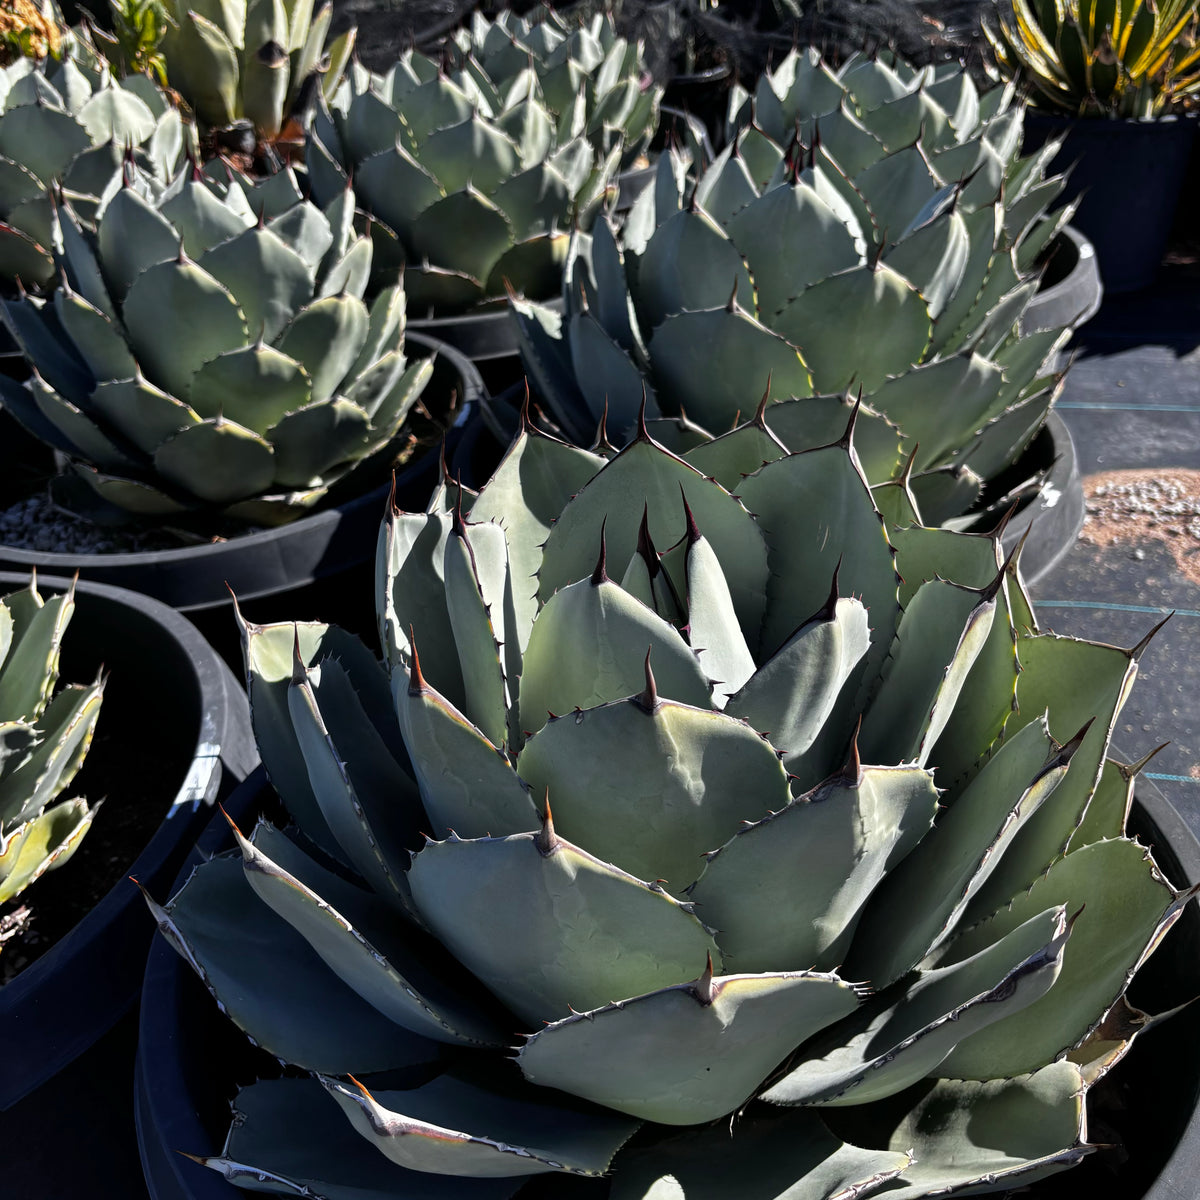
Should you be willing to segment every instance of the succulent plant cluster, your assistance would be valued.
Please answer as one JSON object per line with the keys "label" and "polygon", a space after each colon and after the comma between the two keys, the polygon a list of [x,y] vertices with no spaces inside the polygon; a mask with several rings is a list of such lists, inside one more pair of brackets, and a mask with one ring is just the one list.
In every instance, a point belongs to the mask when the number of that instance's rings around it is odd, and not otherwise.
{"label": "succulent plant cluster", "polygon": [[60,188],[82,220],[91,221],[102,199],[121,184],[124,160],[129,156],[149,178],[166,181],[180,164],[184,141],[180,116],[161,90],[146,77],[135,75],[118,82],[85,39],[72,37],[71,51],[59,61],[21,58],[0,70],[0,278],[10,283],[18,279],[28,289],[46,287],[54,278],[51,184]]}
{"label": "succulent plant cluster", "polygon": [[59,795],[70,783],[87,754],[101,706],[103,682],[54,690],[58,678],[60,645],[74,610],[73,590],[43,600],[33,579],[29,587],[0,599],[0,809],[0,904],[9,900],[46,871],[66,864],[88,831],[100,805],[89,806],[82,797],[58,802]]}
{"label": "succulent plant cluster", "polygon": [[603,222],[573,240],[565,274],[563,315],[528,303],[513,304],[527,371],[562,432],[586,445],[606,410],[609,430],[629,431],[644,388],[653,413],[687,420],[670,437],[677,446],[722,433],[754,413],[765,393],[767,426],[793,451],[824,443],[843,420],[846,395],[863,398],[862,424],[875,426],[882,457],[867,468],[872,484],[905,477],[926,523],[957,519],[979,501],[982,484],[1010,463],[1041,426],[1055,393],[1050,363],[1071,332],[1061,328],[1022,336],[1018,324],[1037,287],[1037,257],[1070,213],[1041,218],[1063,182],[1044,173],[1054,148],[1020,158],[1022,109],[1003,88],[981,95],[961,67],[923,68],[858,57],[834,72],[813,52],[795,52],[759,85],[754,99],[733,103],[730,144],[694,182],[680,159],[660,157],[657,182],[638,199],[620,231]]}
{"label": "succulent plant cluster", "polygon": [[503,94],[531,67],[536,76],[542,101],[555,120],[561,139],[578,125],[581,112],[584,128],[598,155],[605,156],[618,143],[622,148],[622,166],[631,163],[646,149],[656,129],[663,89],[646,74],[641,46],[619,36],[611,13],[597,12],[584,24],[572,23],[544,4],[523,15],[504,9],[492,21],[476,9],[468,23],[452,36],[455,66],[474,72],[484,94]]}
{"label": "succulent plant cluster", "polygon": [[224,1152],[201,1161],[242,1186],[285,1194],[511,1197],[531,1174],[554,1173],[562,1196],[575,1178],[612,1174],[612,1200],[717,1196],[859,1197],[898,1180],[911,1196],[1014,1187],[1071,1165],[1087,1153],[1084,1093],[1129,1045],[1125,984],[1187,899],[1164,882],[1147,850],[1123,834],[1133,772],[1105,758],[1108,741],[1141,652],[1038,633],[1014,564],[987,538],[883,521],[852,449],[853,426],[832,446],[781,456],[723,487],[711,442],[701,470],[664,449],[645,430],[611,458],[545,438],[527,424],[481,493],[442,487],[425,514],[392,513],[381,535],[377,585],[385,669],[351,636],[317,623],[243,627],[253,719],[266,768],[304,839],[261,822],[231,853],[201,864],[156,920],[231,1018],[268,1052],[309,1072],[243,1089]]}
{"label": "succulent plant cluster", "polygon": [[315,99],[314,89],[329,95],[337,88],[354,47],[355,32],[352,28],[326,44],[333,10],[326,2],[314,16],[312,0],[206,0],[202,3],[167,0],[172,22],[161,45],[169,78],[205,127],[226,127],[241,119],[250,121],[259,137],[275,137],[293,113],[310,110]]}
{"label": "succulent plant cluster", "polygon": [[323,203],[346,188],[351,178],[359,205],[394,235],[393,261],[405,263],[405,286],[414,315],[450,314],[504,294],[505,285],[543,299],[557,291],[571,227],[590,224],[623,153],[618,135],[603,153],[593,146],[585,117],[587,81],[579,82],[575,102],[564,111],[561,125],[543,93],[537,70],[529,65],[501,89],[472,57],[448,72],[415,51],[408,51],[384,76],[353,69],[327,105],[318,109],[307,144],[306,159],[313,197]]}
{"label": "succulent plant cluster", "polygon": [[363,300],[372,262],[372,241],[355,233],[353,195],[344,191],[322,210],[302,197],[290,171],[256,185],[233,178],[223,187],[201,173],[187,170],[159,192],[134,175],[111,197],[91,232],[68,202],[53,213],[63,285],[47,300],[25,296],[4,303],[5,321],[35,370],[25,385],[0,380],[5,406],[30,432],[69,457],[88,494],[129,513],[158,518],[226,516],[273,524],[290,520],[321,499],[330,486],[389,443],[431,375],[431,362],[407,363],[404,353],[404,294],[399,285],[384,290],[368,305]]}

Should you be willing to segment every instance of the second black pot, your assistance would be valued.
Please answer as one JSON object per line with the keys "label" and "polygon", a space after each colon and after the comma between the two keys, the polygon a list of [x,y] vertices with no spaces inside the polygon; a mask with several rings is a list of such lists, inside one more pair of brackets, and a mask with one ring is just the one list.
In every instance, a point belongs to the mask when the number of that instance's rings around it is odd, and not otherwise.
{"label": "second black pot", "polygon": [[1050,165],[1047,174],[1071,170],[1061,203],[1083,196],[1072,222],[1095,246],[1104,287],[1107,292],[1132,291],[1152,284],[1164,253],[1195,136],[1195,120],[1182,115],[1142,121],[1097,117],[1075,120],[1029,108],[1024,120],[1024,152],[1028,154],[1052,138],[1065,137],[1063,146]]}

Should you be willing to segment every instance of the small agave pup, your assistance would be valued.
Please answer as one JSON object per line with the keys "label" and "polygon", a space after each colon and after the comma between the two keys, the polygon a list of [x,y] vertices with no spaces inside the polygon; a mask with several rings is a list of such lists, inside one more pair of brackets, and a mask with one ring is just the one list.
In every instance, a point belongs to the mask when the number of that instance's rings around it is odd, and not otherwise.
{"label": "small agave pup", "polygon": [[739,482],[737,496],[641,434],[611,461],[525,429],[479,495],[443,489],[424,515],[392,513],[382,533],[377,575],[385,671],[353,637],[318,623],[244,628],[256,736],[270,776],[308,841],[262,823],[229,854],[206,861],[155,918],[233,1020],[268,1052],[309,1072],[244,1088],[223,1153],[201,1161],[248,1189],[328,1197],[510,1197],[534,1174],[557,1173],[550,1195],[572,1196],[573,1176],[612,1175],[610,1196],[830,1200],[890,1185],[914,1197],[959,1187],[1002,1190],[1067,1167],[1086,1155],[1086,1088],[1128,1049],[1124,986],[1185,903],[1123,829],[1133,773],[1104,756],[1140,653],[1038,633],[1015,569],[990,539],[923,527],[886,531],[846,438],[769,463]]}
{"label": "small agave pup", "polygon": [[369,306],[362,301],[372,262],[372,242],[353,231],[353,195],[343,191],[322,210],[301,197],[291,172],[283,172],[254,188],[233,178],[222,189],[200,173],[188,172],[157,196],[146,199],[135,174],[109,201],[92,235],[67,204],[55,214],[63,285],[46,301],[26,297],[4,304],[5,320],[35,370],[26,385],[0,380],[3,405],[33,434],[68,456],[82,487],[75,504],[101,502],[141,517],[212,521],[225,517],[275,525],[293,519],[321,500],[330,487],[391,442],[433,372],[430,360],[408,364],[404,354],[404,292],[400,285],[383,290]]}
{"label": "small agave pup", "polygon": [[353,69],[340,88],[316,114],[305,152],[313,197],[324,204],[352,183],[359,205],[380,224],[379,243],[388,246],[382,231],[391,231],[390,254],[376,263],[381,277],[406,262],[405,285],[413,315],[451,315],[504,295],[505,285],[543,300],[558,290],[571,227],[589,226],[621,161],[622,149],[619,133],[610,130],[605,150],[597,150],[589,136],[581,81],[577,102],[557,121],[532,65],[500,89],[473,59],[447,73],[421,54],[409,51],[383,76]]}
{"label": "small agave pup", "polygon": [[[609,428],[627,435],[644,385],[654,413],[686,422],[656,434],[678,448],[726,431],[753,413],[767,387],[766,425],[791,450],[802,450],[830,441],[845,421],[846,394],[865,400],[861,424],[881,453],[863,461],[872,484],[898,478],[905,472],[925,524],[953,522],[977,505],[984,484],[1012,463],[1040,428],[1056,392],[1052,361],[1071,331],[1058,328],[1022,336],[1017,324],[1038,288],[1036,257],[1070,213],[1038,221],[1063,183],[1043,176],[1049,154],[1020,159],[1022,109],[1001,89],[980,97],[962,69],[918,71],[860,59],[834,75],[814,54],[793,54],[760,89],[751,111],[764,125],[731,123],[734,140],[693,185],[679,160],[661,157],[656,185],[642,194],[619,233],[604,221],[574,238],[565,273],[563,315],[519,300],[513,306],[529,377],[565,437],[585,445],[606,409]],[[993,525],[1012,498],[1004,498],[988,519]]]}
{"label": "small agave pup", "polygon": [[58,676],[60,644],[75,607],[73,590],[43,601],[33,580],[28,588],[0,599],[0,736],[4,748],[0,766],[0,905],[14,897],[46,871],[66,864],[88,831],[100,805],[90,807],[82,797],[55,803],[76,774],[90,745],[102,701],[103,681],[84,687],[73,686],[54,691]]}

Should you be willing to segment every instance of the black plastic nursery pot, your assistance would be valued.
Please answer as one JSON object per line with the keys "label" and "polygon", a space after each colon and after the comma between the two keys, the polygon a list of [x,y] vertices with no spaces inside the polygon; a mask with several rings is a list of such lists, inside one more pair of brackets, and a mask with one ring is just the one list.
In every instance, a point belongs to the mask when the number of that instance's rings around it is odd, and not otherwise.
{"label": "black plastic nursery pot", "polygon": [[[224,663],[185,618],[157,601],[117,588],[82,581],[77,586],[76,609],[64,640],[62,679],[90,682],[102,666],[109,679],[88,760],[68,793],[106,802],[72,861],[36,881],[18,898],[48,919],[80,878],[114,880],[103,897],[73,928],[0,988],[0,1110],[11,1108],[52,1077],[105,1033],[136,1002],[149,941],[143,901],[126,876],[133,876],[155,893],[168,886],[215,807],[252,771],[258,759],[244,693]],[[9,593],[28,585],[29,575],[1,573],[0,592]],[[66,590],[69,580],[38,576],[42,594]]]}
{"label": "black plastic nursery pot", "polygon": [[1020,507],[1005,527],[1001,542],[1008,553],[1024,538],[1025,543],[1020,560],[1022,575],[1027,583],[1033,583],[1047,574],[1066,555],[1077,538],[1085,517],[1085,502],[1080,471],[1073,442],[1066,424],[1058,414],[1052,411],[1045,424],[1018,460],[1000,476],[988,483],[988,490],[998,497],[1041,471],[1047,472],[1040,490]]}
{"label": "black plastic nursery pot", "polygon": [[[142,1165],[151,1200],[239,1200],[246,1194],[216,1173],[180,1154],[214,1154],[222,1147],[236,1087],[279,1072],[277,1061],[252,1046],[220,1012],[196,976],[164,939],[156,938],[147,961],[135,1079],[135,1118]],[[1094,1142],[1119,1138],[1129,1154],[1102,1151],[1075,1168],[1021,1192],[1031,1200],[1194,1200],[1200,1171],[1200,1023],[1185,1013],[1147,1035],[1090,1096]],[[1190,903],[1132,986],[1130,998],[1151,1011],[1164,1011],[1200,993],[1200,908]],[[1158,864],[1177,887],[1200,881],[1200,841],[1156,788],[1140,779],[1129,829],[1153,849]],[[225,810],[245,829],[261,810],[279,804],[260,767],[230,798]],[[218,817],[210,823],[172,889],[172,895],[202,858],[232,848],[227,822]]]}
{"label": "black plastic nursery pot", "polygon": [[1082,195],[1082,201],[1071,222],[1094,244],[1104,288],[1110,292],[1134,291],[1153,283],[1166,246],[1194,140],[1196,123],[1192,117],[1170,116],[1147,120],[1093,118],[1075,119],[1028,109],[1024,120],[1024,152],[1030,153],[1052,138],[1066,138],[1047,173],[1071,171],[1060,205]]}
{"label": "black plastic nursery pot", "polygon": [[[139,591],[186,613],[229,608],[231,589],[241,602],[292,591],[337,575],[372,559],[390,484],[376,477],[368,490],[331,507],[280,526],[204,544],[136,553],[88,554],[47,553],[0,545],[0,569],[73,575]],[[447,434],[446,447],[450,452],[465,428],[476,416],[483,383],[471,360],[455,349],[411,328],[406,337],[410,350],[437,355],[434,375],[425,395],[456,396],[454,425]],[[436,446],[405,466],[396,476],[397,502],[408,509],[423,509],[438,476],[442,446]]]}
{"label": "black plastic nursery pot", "polygon": [[1102,303],[1104,291],[1094,245],[1077,229],[1068,224],[1051,242],[1044,255],[1041,286],[1020,320],[1020,331],[1024,335],[1051,329],[1077,328],[1097,313]]}

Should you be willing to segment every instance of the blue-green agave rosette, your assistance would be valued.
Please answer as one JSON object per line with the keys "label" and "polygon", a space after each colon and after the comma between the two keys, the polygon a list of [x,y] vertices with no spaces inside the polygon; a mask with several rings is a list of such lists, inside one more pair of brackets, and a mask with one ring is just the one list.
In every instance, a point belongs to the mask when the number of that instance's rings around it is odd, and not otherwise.
{"label": "blue-green agave rosette", "polygon": [[861,398],[860,453],[872,484],[905,478],[925,524],[978,521],[981,504],[993,526],[1014,497],[983,494],[984,485],[1010,466],[1041,428],[1057,390],[1056,357],[1071,329],[1023,330],[1022,319],[1038,288],[1038,256],[1071,212],[1043,219],[1063,180],[1044,176],[1049,154],[1020,157],[1023,109],[1002,88],[980,96],[961,67],[917,69],[860,58],[835,73],[814,54],[793,53],[760,87],[722,154],[694,181],[679,157],[660,157],[656,184],[641,195],[621,228],[603,221],[573,239],[564,276],[562,313],[517,299],[512,306],[531,383],[559,430],[576,444],[589,445],[603,414],[614,437],[629,437],[644,388],[657,435],[679,450],[720,434],[752,416],[765,398],[764,423],[788,450],[804,450],[836,438],[848,398]]}
{"label": "blue-green agave rosette", "polygon": [[302,197],[290,171],[255,185],[234,177],[221,183],[189,170],[160,192],[149,191],[136,173],[109,199],[92,232],[68,204],[55,211],[61,285],[48,300],[26,297],[4,303],[5,321],[35,370],[25,385],[0,381],[2,403],[27,429],[67,457],[87,496],[143,518],[235,518],[275,524],[296,518],[323,498],[331,486],[390,444],[433,372],[429,359],[409,364],[404,353],[405,295],[398,283],[364,302],[372,259],[371,239],[355,234],[353,194],[345,191],[322,209]]}
{"label": "blue-green agave rosette", "polygon": [[55,274],[51,188],[58,188],[84,222],[93,220],[97,209],[121,183],[125,159],[134,160],[147,179],[165,183],[180,165],[184,144],[182,121],[165,93],[147,77],[136,75],[117,81],[103,58],[80,35],[73,35],[60,61],[20,58],[0,70],[0,277],[10,290],[18,279],[27,290],[41,289],[52,282]]}
{"label": "blue-green agave rosette", "polygon": [[1129,1014],[1123,988],[1185,902],[1123,828],[1133,772],[1106,758],[1108,739],[1141,653],[1038,632],[1012,561],[1001,563],[993,539],[883,521],[847,437],[823,448],[778,457],[726,489],[709,452],[702,468],[663,449],[644,432],[609,460],[524,429],[480,494],[442,488],[425,514],[392,513],[383,528],[377,569],[383,667],[352,636],[318,623],[244,627],[254,724],[267,771],[303,834],[259,823],[154,911],[161,930],[258,1046],[307,1073],[244,1088],[224,1150],[203,1161],[248,1189],[329,1197],[509,1197],[533,1175],[554,1174],[553,1195],[571,1196],[576,1177],[611,1175],[612,1200],[717,1197],[824,1200],[888,1188],[914,1197],[956,1188],[1003,1190],[1067,1167],[1086,1154],[1085,1091],[1129,1045],[1105,1014]]}

